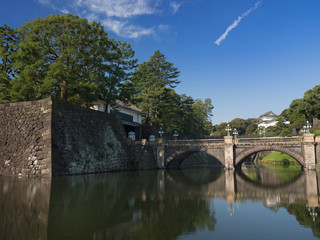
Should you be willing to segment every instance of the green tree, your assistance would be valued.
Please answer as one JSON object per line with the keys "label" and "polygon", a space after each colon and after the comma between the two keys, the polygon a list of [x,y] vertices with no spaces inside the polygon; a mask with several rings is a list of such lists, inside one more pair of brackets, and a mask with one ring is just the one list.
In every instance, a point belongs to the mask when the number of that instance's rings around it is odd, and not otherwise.
{"label": "green tree", "polygon": [[257,124],[252,124],[248,126],[245,133],[246,136],[252,136],[255,131],[257,130],[258,126]]}
{"label": "green tree", "polygon": [[18,37],[16,30],[11,28],[6,25],[0,27],[0,103],[11,102],[11,87],[12,89],[11,81],[16,75],[13,67],[14,61],[14,56],[13,56],[17,49]]}
{"label": "green tree", "polygon": [[17,52],[17,62],[16,67],[20,72],[19,78],[12,83],[16,100],[27,100],[45,97],[51,95],[58,96],[64,100],[71,100],[75,101],[81,99],[84,103],[95,99],[94,93],[97,89],[97,76],[100,72],[99,65],[104,60],[101,55],[101,51],[109,51],[110,44],[107,37],[107,34],[99,23],[93,22],[90,23],[86,20],[70,14],[66,15],[51,15],[45,18],[39,18],[23,25],[19,30],[20,39],[19,48]]}
{"label": "green tree", "polygon": [[138,65],[138,68],[134,72],[131,78],[133,90],[134,90],[134,100],[142,110],[146,111],[147,115],[144,120],[144,123],[148,125],[159,124],[158,116],[160,110],[160,106],[168,89],[173,89],[180,81],[177,80],[180,72],[178,70],[174,65],[174,64],[167,61],[165,56],[158,49],[147,61]]}
{"label": "green tree", "polygon": [[304,104],[304,108],[303,111],[307,119],[312,120],[312,118],[320,118],[320,85],[316,85],[314,88],[309,90],[305,92],[303,100]]}
{"label": "green tree", "polygon": [[193,129],[193,136],[196,138],[209,137],[210,133],[212,130],[212,125],[210,121],[210,119],[212,116],[212,111],[214,107],[213,106],[210,98],[206,98],[203,102],[201,99],[196,99],[193,105],[192,104],[193,112],[193,124],[189,126]]}
{"label": "green tree", "polygon": [[19,76],[12,80],[12,93],[13,99],[17,101],[38,99],[50,96],[54,96],[89,107],[91,103],[99,98],[111,103],[120,98],[119,90],[123,81],[127,80],[132,69],[134,68],[136,60],[132,59],[134,53],[129,44],[114,40],[109,38],[102,25],[94,21],[90,22],[86,19],[80,18],[74,15],[69,14],[67,15],[51,15],[45,18],[39,18],[23,25],[18,31],[20,39],[19,44],[19,48],[15,57],[15,69],[19,72]]}
{"label": "green tree", "polygon": [[233,129],[237,129],[238,134],[241,135],[245,135],[247,127],[247,121],[243,119],[237,118],[235,119],[233,119],[230,123],[230,127]]}
{"label": "green tree", "polygon": [[99,86],[99,98],[106,102],[106,107],[110,104],[112,105],[119,99],[125,102],[129,102],[131,92],[126,92],[125,84],[127,83],[132,73],[132,70],[136,67],[137,59],[133,59],[134,55],[134,51],[132,50],[131,45],[125,42],[117,41],[112,40],[112,50],[113,48],[112,54],[106,53],[105,59],[109,59],[109,65],[102,65],[101,67],[103,70],[100,77]]}

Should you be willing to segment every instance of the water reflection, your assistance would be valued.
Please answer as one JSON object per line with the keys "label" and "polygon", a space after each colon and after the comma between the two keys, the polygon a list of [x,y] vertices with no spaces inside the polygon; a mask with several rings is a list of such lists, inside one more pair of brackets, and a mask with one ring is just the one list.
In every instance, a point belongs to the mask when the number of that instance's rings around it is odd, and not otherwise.
{"label": "water reflection", "polygon": [[241,177],[258,185],[260,185],[266,187],[276,187],[281,186],[286,184],[290,184],[300,177],[303,172],[301,169],[284,169],[286,168],[280,169],[282,168],[274,169],[269,169],[262,167],[258,168],[243,168],[238,172]]}
{"label": "water reflection", "polygon": [[48,219],[50,195],[50,188],[51,184],[50,179],[39,179],[33,178],[33,179],[10,177],[0,177],[0,239],[26,239],[24,240],[46,239],[47,235]]}
{"label": "water reflection", "polygon": [[[55,179],[52,183],[52,187],[49,217],[49,226],[48,233],[49,239],[131,239],[176,239],[181,233],[195,231],[196,228],[202,228],[207,227],[213,230],[215,221],[214,217],[214,213],[210,211],[209,203],[204,199],[200,199],[192,197],[188,194],[183,195],[174,191],[174,182],[166,181],[164,172],[160,172],[120,173],[105,175],[97,175],[69,177]],[[164,229],[170,229],[170,231],[164,231]]]}
{"label": "water reflection", "polygon": [[[281,208],[294,215],[301,226],[311,228],[315,237],[320,237],[320,232],[319,207],[319,182],[316,172],[300,173],[289,179],[278,176],[274,173],[256,172],[263,181],[254,181],[243,173],[211,168],[204,169],[191,169],[185,170],[128,172],[53,178],[51,182],[41,179],[23,179],[0,177],[0,239],[173,239],[179,239],[191,234],[206,233],[208,237],[218,233],[217,223],[228,225],[228,219],[220,219],[221,212],[227,212],[228,208],[216,207],[217,200],[222,199],[230,206],[229,210],[232,214],[235,207],[247,206],[249,201],[260,202],[259,209],[266,208],[276,212]],[[282,183],[279,179],[286,179]]]}

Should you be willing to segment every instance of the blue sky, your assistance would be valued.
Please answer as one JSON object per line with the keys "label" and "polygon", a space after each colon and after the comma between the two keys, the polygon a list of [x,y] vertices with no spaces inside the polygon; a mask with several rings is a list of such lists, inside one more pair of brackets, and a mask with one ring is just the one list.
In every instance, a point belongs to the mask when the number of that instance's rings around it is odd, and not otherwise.
{"label": "blue sky", "polygon": [[320,0],[177,0],[173,1],[165,0],[11,0],[2,2],[0,10],[0,25],[6,24],[12,27],[17,27],[38,17],[45,17],[51,14],[59,14],[72,13],[89,19],[101,22],[114,39],[130,42],[140,62],[146,61],[158,48],[166,56],[168,61],[173,62],[181,72],[180,78],[181,82],[175,90],[180,94],[184,93],[195,98],[211,98],[214,107],[212,123],[228,122],[237,117],[244,118],[254,118],[270,110],[278,114],[283,110],[288,107],[292,100],[303,97],[304,92],[318,84],[320,79]]}

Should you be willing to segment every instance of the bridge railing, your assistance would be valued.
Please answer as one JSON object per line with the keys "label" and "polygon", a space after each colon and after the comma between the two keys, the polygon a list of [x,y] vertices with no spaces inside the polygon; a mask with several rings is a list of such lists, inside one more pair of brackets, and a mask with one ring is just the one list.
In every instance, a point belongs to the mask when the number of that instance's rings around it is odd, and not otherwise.
{"label": "bridge railing", "polygon": [[253,142],[301,142],[302,140],[302,138],[300,137],[263,137],[261,138],[238,138],[238,142],[240,143]]}
{"label": "bridge railing", "polygon": [[172,143],[187,144],[195,144],[199,143],[197,144],[213,143],[224,143],[224,139],[192,139],[190,140],[167,140],[168,143]]}
{"label": "bridge railing", "polygon": [[[301,137],[270,137],[250,138],[240,138],[242,137],[235,139],[235,144],[248,143],[262,143],[279,142],[277,143],[283,142],[281,143],[290,142],[299,142],[303,141]],[[222,144],[226,141],[222,138],[218,139],[200,139],[180,140],[166,140],[166,143],[170,145],[182,145],[197,144],[201,145],[210,144]],[[157,145],[157,141],[152,142],[148,141],[143,144],[153,145]],[[141,144],[141,142],[136,140],[135,144]]]}

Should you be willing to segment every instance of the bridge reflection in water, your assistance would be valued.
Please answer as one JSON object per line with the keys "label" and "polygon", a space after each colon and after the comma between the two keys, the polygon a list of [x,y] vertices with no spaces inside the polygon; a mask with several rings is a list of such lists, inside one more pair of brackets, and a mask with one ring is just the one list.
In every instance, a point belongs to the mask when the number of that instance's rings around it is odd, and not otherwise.
{"label": "bridge reflection in water", "polygon": [[[0,177],[0,239],[176,239],[180,236],[203,229],[214,231],[217,223],[216,210],[212,204],[213,199],[222,199],[232,206],[248,200],[262,203],[267,207],[284,207],[293,214],[305,215],[311,221],[307,223],[299,223],[310,227],[315,237],[320,237],[319,225],[320,221],[316,216],[319,211],[319,180],[315,171],[304,171],[294,177],[289,181],[276,184],[265,184],[253,181],[243,173],[232,171],[225,171],[220,168],[201,169],[130,172],[111,173],[105,174],[53,178],[51,182],[47,179],[21,179],[4,177]],[[229,211],[226,205],[225,211]]]}

